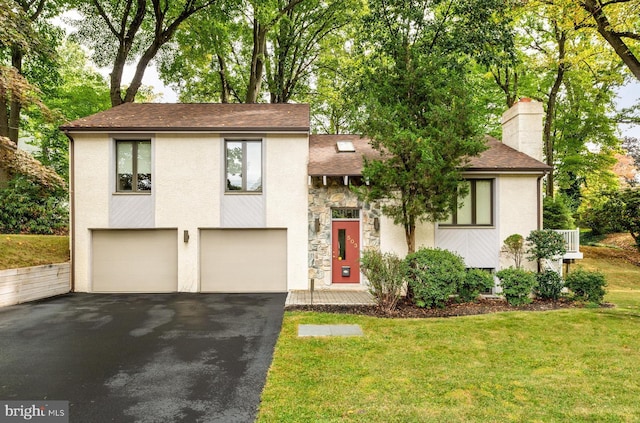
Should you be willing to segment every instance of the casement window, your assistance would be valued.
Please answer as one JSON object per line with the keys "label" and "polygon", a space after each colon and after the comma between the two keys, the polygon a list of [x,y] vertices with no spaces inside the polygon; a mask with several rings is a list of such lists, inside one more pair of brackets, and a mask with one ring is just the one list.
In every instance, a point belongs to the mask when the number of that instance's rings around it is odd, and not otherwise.
{"label": "casement window", "polygon": [[226,192],[244,192],[257,193],[262,192],[262,142],[258,140],[227,140],[225,143]]}
{"label": "casement window", "polygon": [[151,142],[148,140],[116,140],[116,192],[150,193],[152,185],[151,164]]}
{"label": "casement window", "polygon": [[493,179],[470,179],[462,183],[468,188],[466,196],[458,196],[457,203],[454,212],[447,221],[441,222],[443,226],[493,226],[493,196],[494,186]]}

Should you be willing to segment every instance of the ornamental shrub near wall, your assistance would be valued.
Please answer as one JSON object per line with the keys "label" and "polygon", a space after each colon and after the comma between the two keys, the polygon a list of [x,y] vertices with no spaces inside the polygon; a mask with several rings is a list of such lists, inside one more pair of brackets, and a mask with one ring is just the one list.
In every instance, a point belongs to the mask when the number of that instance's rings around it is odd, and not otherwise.
{"label": "ornamental shrub near wall", "polygon": [[467,270],[465,277],[458,287],[458,294],[460,302],[468,302],[476,300],[481,292],[489,291],[494,285],[494,278],[492,274],[484,270],[473,268]]}
{"label": "ornamental shrub near wall", "polygon": [[544,299],[548,299],[557,300],[560,296],[565,283],[562,278],[555,270],[546,270],[536,275],[537,283],[535,291],[537,297]]}
{"label": "ornamental shrub near wall", "polygon": [[599,272],[589,271],[579,268],[567,274],[565,282],[566,286],[574,293],[576,299],[584,301],[598,304],[602,303],[606,290],[603,288],[607,285],[605,275]]}
{"label": "ornamental shrub near wall", "polygon": [[536,277],[534,273],[521,269],[509,268],[498,271],[496,275],[500,280],[503,293],[508,303],[513,306],[517,306],[531,303],[532,301],[530,295],[536,284]]}
{"label": "ornamental shrub near wall", "polygon": [[458,288],[465,279],[466,273],[464,261],[460,256],[450,251],[438,249],[423,248],[406,257],[407,267],[407,279],[414,303],[419,307],[444,307],[450,296],[456,293]]}
{"label": "ornamental shrub near wall", "polygon": [[376,300],[377,304],[386,311],[390,311],[394,309],[401,296],[406,273],[406,262],[396,255],[391,253],[387,253],[383,254],[376,250],[369,249],[364,251],[361,260],[361,271],[365,275],[369,282],[369,290]]}

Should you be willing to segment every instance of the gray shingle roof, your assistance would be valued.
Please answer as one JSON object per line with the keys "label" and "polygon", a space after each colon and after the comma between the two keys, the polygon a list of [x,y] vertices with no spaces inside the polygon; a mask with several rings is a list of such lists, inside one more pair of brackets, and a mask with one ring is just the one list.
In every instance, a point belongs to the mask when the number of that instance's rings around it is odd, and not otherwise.
{"label": "gray shingle roof", "polygon": [[99,113],[67,123],[60,128],[65,131],[138,131],[143,130],[163,132],[163,131],[262,131],[296,132],[309,130],[309,104],[253,104],[173,103],[127,103]]}

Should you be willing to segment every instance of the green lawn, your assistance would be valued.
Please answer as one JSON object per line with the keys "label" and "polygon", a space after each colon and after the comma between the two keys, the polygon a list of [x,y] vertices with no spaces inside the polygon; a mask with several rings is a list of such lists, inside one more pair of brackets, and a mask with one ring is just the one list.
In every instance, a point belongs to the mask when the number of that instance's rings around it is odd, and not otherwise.
{"label": "green lawn", "polygon": [[16,235],[0,234],[0,269],[7,269],[25,267],[56,263],[60,263],[69,261],[69,236],[39,235]]}
{"label": "green lawn", "polygon": [[[444,319],[401,320],[287,311],[263,395],[258,421],[263,422],[501,422],[505,421],[530,422],[640,422],[640,268],[618,260],[586,259],[582,261],[585,268],[597,268],[608,274],[609,292],[606,301],[615,303],[618,307],[574,309],[545,312],[514,312]],[[296,338],[299,323],[356,323],[362,326],[366,336],[360,338]]]}

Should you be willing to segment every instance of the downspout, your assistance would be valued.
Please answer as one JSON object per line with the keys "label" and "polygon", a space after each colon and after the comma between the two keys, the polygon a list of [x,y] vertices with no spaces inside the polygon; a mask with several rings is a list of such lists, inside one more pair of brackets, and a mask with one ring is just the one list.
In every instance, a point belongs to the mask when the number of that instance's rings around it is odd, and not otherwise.
{"label": "downspout", "polygon": [[542,220],[543,216],[542,201],[542,178],[546,175],[546,171],[545,173],[537,178],[537,230],[541,230],[543,226],[543,222]]}
{"label": "downspout", "polygon": [[75,292],[75,262],[74,258],[75,254],[75,172],[74,157],[75,159],[74,150],[74,140],[67,130],[63,131],[69,140],[69,180],[70,214],[70,238],[71,242],[70,251],[71,266],[70,273],[71,292]]}

